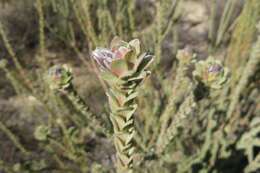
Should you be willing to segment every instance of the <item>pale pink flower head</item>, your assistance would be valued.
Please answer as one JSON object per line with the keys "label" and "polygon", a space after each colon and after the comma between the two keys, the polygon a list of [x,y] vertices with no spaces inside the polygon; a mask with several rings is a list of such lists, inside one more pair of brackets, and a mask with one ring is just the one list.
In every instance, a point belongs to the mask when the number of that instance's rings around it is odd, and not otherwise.
{"label": "pale pink flower head", "polygon": [[140,62],[139,60],[138,62],[138,57],[140,53],[140,43],[138,39],[135,39],[129,42],[122,41],[119,37],[115,37],[111,42],[110,48],[96,48],[92,53],[92,57],[97,63],[102,71],[106,70],[110,71],[115,75],[119,77],[119,76],[123,76],[130,71],[134,70],[136,64]]}

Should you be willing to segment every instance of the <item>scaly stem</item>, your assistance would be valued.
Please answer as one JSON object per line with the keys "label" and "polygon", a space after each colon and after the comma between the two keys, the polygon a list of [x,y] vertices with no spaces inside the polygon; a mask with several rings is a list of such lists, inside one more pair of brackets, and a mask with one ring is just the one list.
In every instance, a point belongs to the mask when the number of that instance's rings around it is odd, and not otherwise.
{"label": "scaly stem", "polygon": [[[134,122],[134,113],[138,105],[135,102],[135,97],[138,95],[135,89],[128,88],[122,85],[118,87],[114,87],[107,93],[109,100],[111,111],[110,117],[114,127],[114,143],[116,148],[117,154],[117,162],[118,172],[121,173],[121,172],[132,173],[133,169],[133,156],[135,147],[133,142],[134,140],[135,129]],[[117,108],[114,106],[115,102],[119,103]]]}
{"label": "scaly stem", "polygon": [[89,107],[88,107],[84,101],[78,94],[74,89],[72,85],[71,86],[65,89],[64,88],[64,92],[69,100],[70,100],[76,109],[90,121],[89,125],[96,129],[97,127],[101,129],[105,134],[109,136],[110,132],[107,128],[105,124],[102,122],[101,118],[97,116],[91,112]]}

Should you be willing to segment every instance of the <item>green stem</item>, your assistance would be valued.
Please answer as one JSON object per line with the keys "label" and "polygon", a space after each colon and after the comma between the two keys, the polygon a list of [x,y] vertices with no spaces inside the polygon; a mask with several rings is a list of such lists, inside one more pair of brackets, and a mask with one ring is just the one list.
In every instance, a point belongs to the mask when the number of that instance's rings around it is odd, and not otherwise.
{"label": "green stem", "polygon": [[[134,135],[136,131],[134,123],[134,113],[137,109],[137,105],[135,101],[137,94],[135,87],[130,89],[122,85],[116,87],[112,87],[110,91],[107,93],[111,110],[110,118],[112,122],[114,129],[114,142],[117,153],[117,168],[119,173],[124,172],[129,173],[133,173],[133,164],[134,160],[133,157],[135,148],[134,139]],[[115,103],[118,103],[116,107],[115,108]],[[130,83],[126,81],[127,85]]]}
{"label": "green stem", "polygon": [[44,19],[43,7],[42,0],[38,0],[36,1],[37,3],[37,10],[39,17],[39,38],[40,50],[39,63],[41,67],[46,70],[46,61],[44,56],[45,52],[45,35],[44,30],[45,26]]}
{"label": "green stem", "polygon": [[77,93],[76,90],[75,91],[72,85],[71,86],[65,89],[64,91],[67,97],[72,103],[76,109],[90,121],[89,125],[94,128],[94,129],[99,128],[105,133],[105,135],[109,136],[110,132],[107,128],[105,124],[103,123],[102,119],[91,112],[90,109],[83,100]]}
{"label": "green stem", "polygon": [[175,136],[177,132],[177,128],[182,125],[184,119],[188,117],[192,114],[194,114],[194,112],[196,109],[196,105],[194,99],[194,95],[192,91],[187,97],[180,107],[179,111],[177,113],[174,117],[170,125],[167,129],[165,133],[163,135],[159,136],[157,143],[157,152],[159,155],[163,153],[172,140]]}
{"label": "green stem", "polygon": [[217,12],[217,5],[216,0],[212,0],[212,2],[210,12],[209,23],[209,27],[208,38],[210,42],[210,46],[209,51],[211,53],[213,51],[214,39],[215,23],[215,20]]}
{"label": "green stem", "polygon": [[11,130],[9,130],[0,120],[0,130],[2,130],[6,135],[13,143],[23,154],[28,155],[31,153],[26,149],[25,148],[20,142],[19,140]]}
{"label": "green stem", "polygon": [[173,86],[172,93],[169,98],[169,103],[167,104],[165,109],[161,116],[159,121],[160,121],[161,126],[159,130],[160,131],[159,135],[159,139],[164,135],[166,131],[169,124],[169,122],[173,116],[176,112],[177,106],[178,103],[184,99],[184,97],[187,93],[187,91],[191,91],[188,89],[192,89],[193,91],[193,87],[191,84],[191,80],[186,76],[186,72],[188,67],[189,62],[187,65],[186,63],[180,61],[178,69],[177,69],[175,81]]}
{"label": "green stem", "polygon": [[228,26],[230,22],[234,9],[235,5],[237,1],[235,0],[230,0],[226,2],[225,8],[223,14],[221,18],[220,25],[218,31],[217,37],[215,45],[218,46],[219,46],[222,40],[224,35],[228,28]]}
{"label": "green stem", "polygon": [[19,61],[17,57],[15,52],[14,52],[13,48],[10,43],[4,30],[2,23],[0,21],[0,36],[1,36],[5,47],[11,58],[11,59],[14,63],[16,69],[17,69],[21,76],[28,88],[33,91],[34,90],[31,82],[28,77],[28,75],[27,75],[25,70]]}
{"label": "green stem", "polygon": [[[242,73],[241,79],[240,79],[238,84],[235,89],[234,94],[233,92],[231,100],[227,113],[227,119],[229,123],[229,121],[235,109],[237,104],[239,101],[240,96],[242,92],[246,87],[248,83],[249,79],[255,72],[257,68],[260,61],[260,33],[256,42],[252,48],[250,55],[250,57]],[[260,31],[260,25],[259,27],[259,33]]]}

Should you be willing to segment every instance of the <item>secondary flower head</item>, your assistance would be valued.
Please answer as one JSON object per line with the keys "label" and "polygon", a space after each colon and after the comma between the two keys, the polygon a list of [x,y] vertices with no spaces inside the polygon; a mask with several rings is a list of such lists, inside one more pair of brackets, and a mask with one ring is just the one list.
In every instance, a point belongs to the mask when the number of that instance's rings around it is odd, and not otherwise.
{"label": "secondary flower head", "polygon": [[[92,53],[92,57],[97,63],[102,71],[107,71],[112,72],[115,76],[119,77],[123,77],[129,75],[129,74],[137,71],[141,64],[145,61],[150,63],[152,59],[152,56],[145,53],[140,56],[139,57],[140,51],[140,42],[137,38],[129,42],[122,41],[119,37],[115,37],[112,41],[109,49],[107,48],[96,48]],[[148,63],[145,64],[148,65]]]}
{"label": "secondary flower head", "polygon": [[195,66],[195,70],[193,71],[193,75],[195,79],[203,83],[208,87],[215,89],[220,89],[223,85],[228,80],[229,74],[229,70],[225,67],[222,64],[219,60],[215,60],[213,57],[209,57],[207,60],[203,61],[199,61]]}
{"label": "secondary flower head", "polygon": [[57,90],[64,89],[70,86],[70,83],[72,79],[72,72],[71,68],[70,68],[66,65],[56,65],[52,67],[51,67],[48,72],[47,78],[48,84],[49,82],[50,89]]}

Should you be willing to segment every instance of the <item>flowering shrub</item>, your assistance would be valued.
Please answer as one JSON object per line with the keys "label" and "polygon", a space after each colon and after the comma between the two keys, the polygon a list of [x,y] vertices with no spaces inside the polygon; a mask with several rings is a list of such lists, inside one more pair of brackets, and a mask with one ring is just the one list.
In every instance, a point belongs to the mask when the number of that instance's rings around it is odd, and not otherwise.
{"label": "flowering shrub", "polygon": [[135,128],[134,117],[134,113],[137,109],[137,105],[135,99],[138,95],[137,90],[142,81],[151,73],[146,69],[153,60],[153,56],[146,53],[140,55],[140,43],[138,39],[133,40],[128,43],[121,40],[117,36],[112,40],[110,49],[98,48],[92,52],[92,56],[99,65],[102,75],[103,79],[109,84],[110,89],[107,93],[109,101],[111,111],[110,116],[111,121],[113,125],[114,133],[114,142],[117,152],[117,162],[118,172],[129,172],[129,173],[133,171],[133,156],[135,148],[134,143]]}

